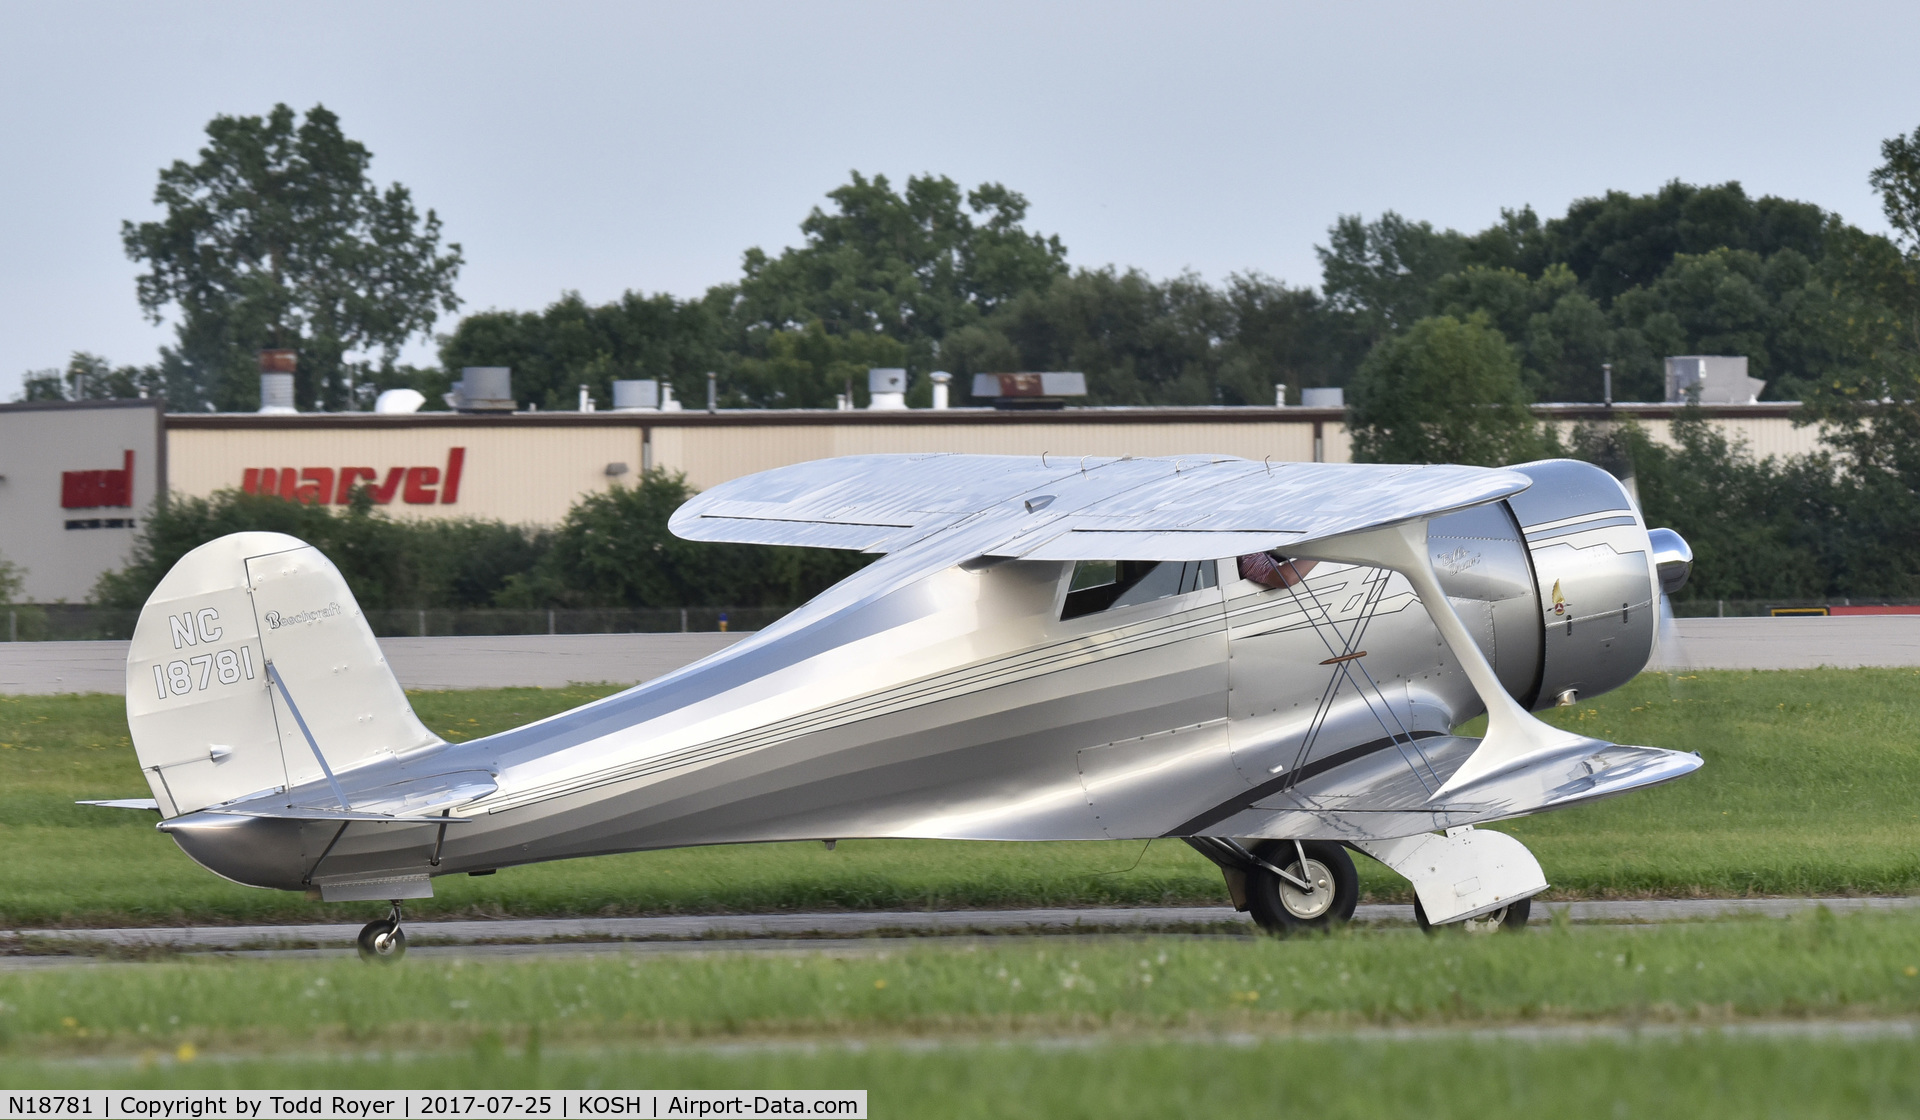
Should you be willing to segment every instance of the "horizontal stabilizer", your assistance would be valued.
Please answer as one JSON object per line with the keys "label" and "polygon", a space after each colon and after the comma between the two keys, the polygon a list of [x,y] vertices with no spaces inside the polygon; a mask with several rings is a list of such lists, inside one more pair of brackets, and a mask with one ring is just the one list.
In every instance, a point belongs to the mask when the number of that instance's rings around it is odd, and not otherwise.
{"label": "horizontal stabilizer", "polygon": [[[400,816],[304,806],[236,806],[204,809],[200,813],[274,819],[409,824],[469,823],[471,818],[434,815],[428,816]],[[161,826],[165,831],[170,821]]]}
{"label": "horizontal stabilizer", "polygon": [[159,812],[160,808],[157,799],[149,798],[131,798],[129,799],[94,800],[83,800],[75,803],[80,805],[124,809],[145,810]]}

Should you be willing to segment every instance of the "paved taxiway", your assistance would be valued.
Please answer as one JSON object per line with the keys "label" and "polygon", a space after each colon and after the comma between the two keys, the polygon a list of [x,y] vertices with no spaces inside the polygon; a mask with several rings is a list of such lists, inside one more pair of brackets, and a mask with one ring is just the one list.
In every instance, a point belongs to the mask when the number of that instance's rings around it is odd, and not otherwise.
{"label": "paved taxiway", "polygon": [[[502,957],[597,955],[615,953],[762,952],[877,953],[903,946],[906,938],[972,939],[1000,935],[1061,935],[1085,937],[1156,933],[1257,936],[1248,917],[1225,906],[977,911],[829,913],[411,922],[406,925],[411,951],[431,955]],[[33,930],[10,931],[1,942],[0,969],[46,967],[95,951],[119,955],[151,950],[279,957],[350,955],[358,923],[318,923],[305,925]],[[1580,901],[1542,904],[1533,921],[1544,928],[1556,913],[1575,923],[1654,923],[1732,918],[1783,918],[1825,907],[1834,912],[1917,910],[1920,898],[1881,898]],[[1412,925],[1411,907],[1371,903],[1357,908],[1356,923]],[[65,953],[34,950],[58,944]]]}

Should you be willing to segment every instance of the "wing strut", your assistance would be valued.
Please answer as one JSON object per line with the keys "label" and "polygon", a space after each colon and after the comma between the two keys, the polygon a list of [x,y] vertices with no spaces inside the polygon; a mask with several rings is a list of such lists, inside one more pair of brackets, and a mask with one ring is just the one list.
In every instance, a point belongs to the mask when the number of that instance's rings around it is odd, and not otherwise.
{"label": "wing strut", "polygon": [[1591,746],[1590,739],[1548,726],[1523,708],[1502,686],[1495,671],[1453,609],[1428,560],[1427,521],[1423,519],[1301,545],[1297,553],[1300,557],[1387,567],[1407,578],[1488,711],[1488,729],[1484,740],[1433,796],[1439,797],[1499,773],[1518,768],[1560,751]]}
{"label": "wing strut", "polygon": [[351,813],[352,807],[290,694],[273,661],[269,658],[265,665],[268,675],[283,697],[296,723],[319,764],[343,811]]}
{"label": "wing strut", "polygon": [[[1368,590],[1359,616],[1354,620],[1349,632],[1345,634],[1304,577],[1287,587],[1295,603],[1332,656],[1320,663],[1334,668],[1309,727],[1309,731],[1290,766],[1275,767],[1273,773],[1285,768],[1295,775],[1306,762],[1327,720],[1343,680],[1352,686],[1429,796],[1433,795],[1438,778],[1428,758],[1362,662],[1366,652],[1358,649],[1364,633],[1374,616],[1386,588],[1387,574],[1382,570],[1368,580]],[[1418,765],[1406,752],[1410,745],[1419,759]],[[1365,687],[1352,675],[1356,668],[1365,680]],[[1324,630],[1331,630],[1339,644],[1329,640]],[[1391,726],[1380,713],[1382,708],[1393,721]],[[1300,599],[1304,590],[1308,601]]]}

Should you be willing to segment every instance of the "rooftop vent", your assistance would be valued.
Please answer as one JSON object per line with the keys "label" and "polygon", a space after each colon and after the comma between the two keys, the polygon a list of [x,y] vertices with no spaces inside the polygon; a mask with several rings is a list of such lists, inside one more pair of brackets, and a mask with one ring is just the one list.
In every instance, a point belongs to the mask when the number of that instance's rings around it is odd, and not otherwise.
{"label": "rooftop vent", "polygon": [[657,410],[660,406],[660,384],[656,379],[640,380],[613,380],[612,385],[613,411]]}
{"label": "rooftop vent", "polygon": [[1063,408],[1067,402],[1060,398],[1087,395],[1085,376],[1082,372],[1038,372],[1028,373],[977,374],[973,377],[972,396],[993,398],[993,407],[1000,409],[1021,409],[1038,410]]}
{"label": "rooftop vent", "polygon": [[258,352],[258,364],[260,387],[260,413],[293,413],[297,411],[295,400],[295,373],[297,358],[296,351],[288,349],[263,349]]}
{"label": "rooftop vent", "polygon": [[904,368],[869,368],[869,410],[882,411],[907,409],[905,397],[907,374]]}
{"label": "rooftop vent", "polygon": [[510,367],[465,367],[462,371],[462,378],[445,397],[447,404],[455,410],[463,412],[511,412],[516,408],[511,388]]}
{"label": "rooftop vent", "polygon": [[1755,402],[1767,382],[1748,376],[1748,358],[1744,356],[1675,356],[1666,358],[1666,399],[1668,403],[1731,404],[1749,404]]}

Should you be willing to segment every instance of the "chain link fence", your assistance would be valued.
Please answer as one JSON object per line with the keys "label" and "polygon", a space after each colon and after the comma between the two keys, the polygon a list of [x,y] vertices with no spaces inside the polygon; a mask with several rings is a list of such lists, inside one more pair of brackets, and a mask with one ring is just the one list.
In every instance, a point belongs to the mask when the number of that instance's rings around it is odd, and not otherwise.
{"label": "chain link fence", "polygon": [[[524,634],[586,634],[751,631],[764,628],[791,611],[791,607],[688,608],[539,610],[457,609],[366,610],[368,623],[378,637],[519,635]],[[0,606],[0,641],[33,641],[129,640],[138,617],[139,611],[64,604]]]}
{"label": "chain link fence", "polygon": [[[406,609],[365,611],[370,626],[378,637],[647,633],[737,631],[761,630],[795,608],[789,607],[676,608],[515,610],[495,609]],[[0,641],[130,640],[138,611],[66,604],[0,606]],[[1721,600],[1696,598],[1672,601],[1675,617],[1759,617],[1786,614],[1920,613],[1920,602],[1909,600],[1815,599],[1761,599]]]}
{"label": "chain link fence", "polygon": [[1671,601],[1675,618],[1719,617],[1757,617],[1832,614],[1836,615],[1886,613],[1897,614],[1920,613],[1920,603],[1913,600],[1836,598],[1830,599],[1694,599]]}

